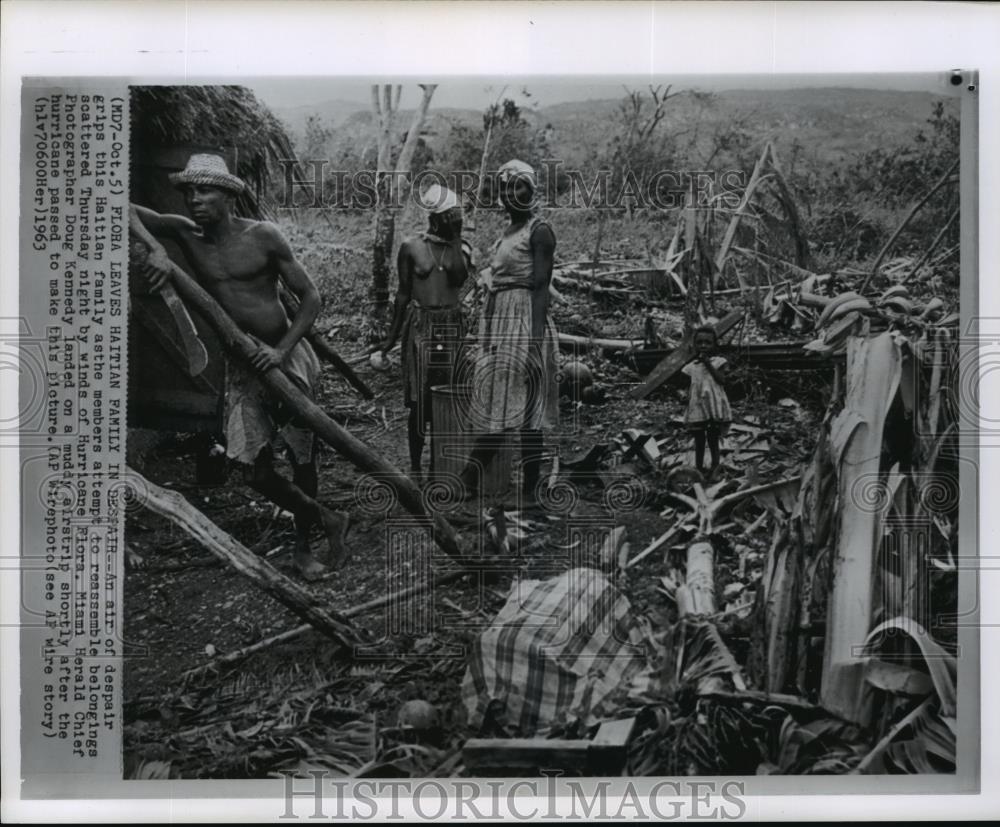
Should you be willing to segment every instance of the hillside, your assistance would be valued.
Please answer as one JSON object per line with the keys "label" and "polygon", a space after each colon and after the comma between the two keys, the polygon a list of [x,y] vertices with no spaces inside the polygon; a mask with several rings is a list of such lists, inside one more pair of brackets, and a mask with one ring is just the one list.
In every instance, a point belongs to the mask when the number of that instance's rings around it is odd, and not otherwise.
{"label": "hillside", "polygon": [[[689,128],[697,120],[705,129],[746,118],[748,128],[760,139],[771,138],[780,149],[796,141],[819,161],[839,161],[845,156],[879,145],[907,142],[922,128],[937,100],[945,102],[946,111],[958,112],[956,100],[928,93],[848,88],[785,89],[781,90],[735,89],[717,93],[710,105],[686,95],[672,100],[665,125],[676,133]],[[590,148],[600,148],[609,141],[620,119],[620,100],[604,99],[561,103],[522,112],[526,120],[536,128],[551,126],[550,147],[569,164],[579,162]],[[331,156],[337,157],[336,146],[357,148],[372,142],[371,115],[365,103],[333,99],[309,106],[274,107],[275,114],[285,122],[297,144],[301,145],[308,118],[314,115],[333,132]],[[425,129],[425,138],[434,151],[443,147],[456,123],[478,130],[482,124],[482,112],[471,109],[436,109],[432,106]],[[411,112],[403,111],[398,118],[401,132],[407,126]]]}

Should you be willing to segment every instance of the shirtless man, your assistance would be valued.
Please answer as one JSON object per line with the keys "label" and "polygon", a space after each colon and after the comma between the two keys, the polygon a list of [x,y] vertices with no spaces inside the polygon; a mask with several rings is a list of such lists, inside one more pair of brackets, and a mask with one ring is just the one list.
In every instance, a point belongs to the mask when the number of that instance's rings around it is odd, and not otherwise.
{"label": "shirtless man", "polygon": [[[202,286],[216,299],[238,325],[259,344],[251,369],[234,359],[227,363],[225,424],[228,456],[242,464],[250,486],[294,516],[297,535],[294,560],[298,570],[309,580],[321,575],[326,568],[312,556],[309,542],[309,531],[320,522],[328,540],[330,566],[338,566],[345,554],[343,540],[348,520],[316,502],[318,483],[312,431],[296,425],[288,411],[266,391],[257,374],[279,368],[306,393],[311,395],[319,373],[319,361],[304,337],[319,314],[320,299],[314,283],[296,259],[286,239],[275,225],[232,216],[233,199],[246,187],[243,181],[229,172],[221,156],[193,155],[184,171],[171,175],[171,181],[181,189],[193,221],[181,215],[164,215],[132,205],[130,228],[152,250],[146,272],[151,289],[157,291],[171,278],[169,260],[154,236],[173,239],[179,244]],[[289,447],[294,473],[292,481],[278,474],[274,466],[274,445],[280,439]],[[299,300],[299,309],[290,320],[278,295],[279,276]]]}
{"label": "shirtless man", "polygon": [[419,482],[421,475],[421,460],[428,424],[431,420],[431,386],[452,384],[464,334],[464,322],[461,307],[461,290],[472,268],[470,245],[462,239],[462,210],[455,193],[436,184],[430,187],[421,199],[429,214],[428,231],[407,239],[400,247],[397,263],[399,283],[390,333],[381,348],[384,356],[402,334],[402,366],[405,402],[409,409],[408,428],[409,453],[413,475]]}

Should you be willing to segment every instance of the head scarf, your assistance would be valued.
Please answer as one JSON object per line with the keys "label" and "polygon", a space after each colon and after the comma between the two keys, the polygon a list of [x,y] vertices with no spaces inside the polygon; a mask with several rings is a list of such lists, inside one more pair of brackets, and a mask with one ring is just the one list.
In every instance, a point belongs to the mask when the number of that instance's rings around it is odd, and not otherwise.
{"label": "head scarf", "polygon": [[498,182],[503,186],[510,179],[521,179],[527,182],[531,190],[530,202],[516,205],[533,212],[537,206],[537,178],[534,169],[528,164],[520,160],[514,159],[506,163],[499,168],[497,175]]}
{"label": "head scarf", "polygon": [[442,214],[454,209],[460,209],[459,199],[456,193],[449,189],[434,182],[424,193],[421,199],[422,206],[432,215]]}

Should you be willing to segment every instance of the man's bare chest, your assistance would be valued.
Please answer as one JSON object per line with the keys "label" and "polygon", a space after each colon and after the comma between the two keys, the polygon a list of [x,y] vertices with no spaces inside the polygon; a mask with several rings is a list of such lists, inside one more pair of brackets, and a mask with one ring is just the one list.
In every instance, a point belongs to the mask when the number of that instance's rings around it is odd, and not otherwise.
{"label": "man's bare chest", "polygon": [[241,237],[226,240],[221,242],[204,240],[194,237],[189,240],[186,251],[191,259],[191,263],[198,269],[202,277],[216,281],[252,281],[267,273],[270,268],[270,257],[265,249],[251,240]]}

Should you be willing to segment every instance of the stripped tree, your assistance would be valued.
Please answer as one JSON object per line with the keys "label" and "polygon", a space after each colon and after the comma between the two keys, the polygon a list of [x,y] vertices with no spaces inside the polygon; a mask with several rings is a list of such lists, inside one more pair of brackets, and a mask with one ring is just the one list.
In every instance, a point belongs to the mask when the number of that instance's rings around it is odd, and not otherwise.
{"label": "stripped tree", "polygon": [[422,127],[437,84],[421,84],[422,98],[415,111],[398,156],[393,163],[393,123],[398,111],[402,86],[386,84],[381,87],[376,84],[371,87],[372,104],[377,141],[376,184],[377,197],[373,254],[372,282],[370,296],[373,303],[373,319],[378,339],[389,305],[389,287],[397,208],[404,203],[410,188],[409,173]]}

